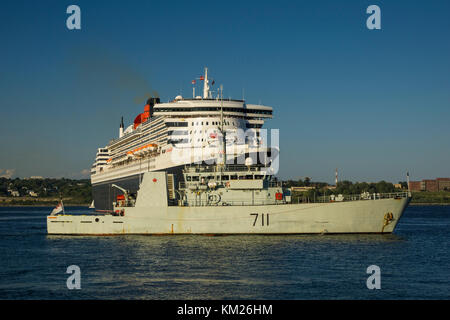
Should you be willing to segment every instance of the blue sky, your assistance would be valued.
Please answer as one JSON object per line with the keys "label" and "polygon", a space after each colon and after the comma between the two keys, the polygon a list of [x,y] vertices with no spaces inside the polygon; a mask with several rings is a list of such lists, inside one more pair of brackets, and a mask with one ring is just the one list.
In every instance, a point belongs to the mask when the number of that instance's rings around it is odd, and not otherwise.
{"label": "blue sky", "polygon": [[[49,177],[82,177],[91,166],[97,149],[117,135],[121,115],[129,122],[144,109],[140,97],[156,90],[165,102],[180,93],[187,96],[191,94],[190,81],[207,66],[218,84],[223,83],[225,97],[241,98],[244,90],[247,103],[260,103],[274,107],[274,119],[267,123],[267,128],[280,128],[281,160],[280,178],[297,178],[309,176],[314,180],[333,182],[336,166],[341,178],[355,181],[404,180],[406,169],[414,179],[450,176],[450,25],[448,1],[107,1],[31,1],[2,1],[0,13],[0,111],[0,176],[7,174],[22,177],[37,175]],[[72,4],[80,5],[82,30],[69,31],[66,27],[66,8]],[[381,30],[368,30],[366,8],[374,3],[381,8]]]}

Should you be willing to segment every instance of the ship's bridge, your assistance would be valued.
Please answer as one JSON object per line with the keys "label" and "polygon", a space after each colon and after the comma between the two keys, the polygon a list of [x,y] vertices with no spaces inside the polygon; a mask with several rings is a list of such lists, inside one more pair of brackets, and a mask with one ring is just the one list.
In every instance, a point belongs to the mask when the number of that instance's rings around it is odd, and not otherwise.
{"label": "ship's bridge", "polygon": [[179,117],[200,117],[211,116],[215,117],[220,116],[223,106],[223,115],[226,117],[236,117],[250,120],[253,119],[272,119],[272,107],[261,105],[247,104],[242,100],[225,99],[222,101],[218,99],[188,99],[180,98],[169,103],[156,104],[154,107],[154,116]]}

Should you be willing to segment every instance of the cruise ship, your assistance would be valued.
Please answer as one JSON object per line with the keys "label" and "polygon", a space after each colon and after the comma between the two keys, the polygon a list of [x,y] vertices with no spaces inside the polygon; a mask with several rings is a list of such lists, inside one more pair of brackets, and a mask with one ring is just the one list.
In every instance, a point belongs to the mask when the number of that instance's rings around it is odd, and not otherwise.
{"label": "cruise ship", "polygon": [[[125,190],[131,195],[136,195],[145,172],[164,171],[177,177],[182,176],[182,170],[186,165],[206,163],[211,165],[216,161],[226,161],[226,164],[248,164],[249,159],[252,165],[265,166],[278,156],[278,148],[267,146],[267,136],[261,129],[267,119],[272,119],[272,107],[255,104],[248,104],[245,100],[223,99],[222,86],[213,93],[211,87],[216,82],[208,78],[208,70],[206,67],[203,75],[193,81],[193,98],[186,98],[179,95],[169,102],[161,103],[159,96],[149,98],[142,113],[138,114],[132,123],[125,127],[122,118],[117,138],[112,139],[107,145],[98,149],[94,163],[91,169],[91,179],[95,210],[101,212],[112,212],[113,205]],[[197,81],[203,82],[203,95],[195,96],[195,85]]]}

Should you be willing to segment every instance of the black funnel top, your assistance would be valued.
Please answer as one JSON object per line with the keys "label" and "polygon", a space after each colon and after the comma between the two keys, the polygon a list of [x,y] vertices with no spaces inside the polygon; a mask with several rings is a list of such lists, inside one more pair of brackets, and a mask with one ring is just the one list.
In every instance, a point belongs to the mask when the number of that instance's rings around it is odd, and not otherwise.
{"label": "black funnel top", "polygon": [[151,106],[152,107],[156,104],[160,103],[160,98],[156,97],[152,97],[147,100],[147,104]]}

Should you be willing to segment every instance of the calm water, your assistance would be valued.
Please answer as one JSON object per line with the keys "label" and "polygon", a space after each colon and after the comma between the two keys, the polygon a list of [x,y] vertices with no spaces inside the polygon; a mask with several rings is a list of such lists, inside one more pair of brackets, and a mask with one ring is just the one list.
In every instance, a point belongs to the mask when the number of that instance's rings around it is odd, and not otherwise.
{"label": "calm water", "polygon": [[[0,299],[450,299],[450,206],[408,207],[394,235],[240,236],[208,237],[204,236],[141,236],[85,237],[47,236],[45,216],[52,208],[0,208]],[[366,268],[373,263],[381,268],[381,290],[368,290],[366,286]],[[66,270],[69,265],[78,265],[81,269],[81,290],[68,290],[66,286],[67,277]],[[66,210],[77,214],[87,209],[72,207]]]}

